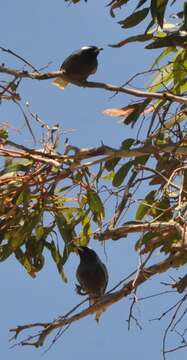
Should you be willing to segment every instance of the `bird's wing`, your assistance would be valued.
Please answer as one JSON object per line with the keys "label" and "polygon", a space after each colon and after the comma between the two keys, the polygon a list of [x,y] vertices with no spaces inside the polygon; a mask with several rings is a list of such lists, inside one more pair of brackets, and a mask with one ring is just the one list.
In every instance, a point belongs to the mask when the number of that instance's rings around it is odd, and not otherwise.
{"label": "bird's wing", "polygon": [[105,278],[105,283],[102,290],[102,293],[103,295],[107,287],[109,277],[108,274],[107,268],[104,263],[103,264],[99,258],[98,257],[98,261],[100,265],[103,272],[104,272]]}

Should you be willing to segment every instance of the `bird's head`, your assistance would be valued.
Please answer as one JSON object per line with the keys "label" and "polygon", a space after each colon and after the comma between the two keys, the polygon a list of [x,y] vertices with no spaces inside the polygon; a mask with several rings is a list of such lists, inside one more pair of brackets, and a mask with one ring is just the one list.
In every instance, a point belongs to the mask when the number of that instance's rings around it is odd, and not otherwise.
{"label": "bird's head", "polygon": [[95,261],[98,258],[97,255],[94,250],[91,249],[87,247],[83,246],[79,246],[77,250],[77,251],[79,255],[81,260],[91,262],[91,261]]}
{"label": "bird's head", "polygon": [[91,46],[91,45],[89,46],[85,46],[81,47],[80,51],[83,53],[88,54],[93,54],[97,56],[99,53],[99,52],[103,50],[103,48],[99,48],[95,46]]}

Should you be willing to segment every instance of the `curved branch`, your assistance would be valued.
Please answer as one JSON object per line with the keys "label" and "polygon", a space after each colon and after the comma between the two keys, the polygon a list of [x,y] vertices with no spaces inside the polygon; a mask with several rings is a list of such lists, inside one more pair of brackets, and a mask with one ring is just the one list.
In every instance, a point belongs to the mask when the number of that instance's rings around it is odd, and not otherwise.
{"label": "curved branch", "polygon": [[[158,99],[167,100],[175,102],[182,104],[187,104],[187,98],[185,97],[173,95],[173,94],[168,92],[158,93],[140,90],[128,87],[125,87],[117,86],[100,82],[96,82],[85,81],[85,82],[80,84],[76,84],[77,86],[91,88],[103,89],[109,91],[118,93],[118,92],[127,94],[143,98]],[[38,80],[46,80],[58,77],[60,77],[64,71],[59,71],[44,73],[23,71],[19,71],[12,68],[8,68],[4,66],[0,65],[0,73],[3,73],[9,75],[14,76],[17,78],[28,78]]]}
{"label": "curved branch", "polygon": [[128,87],[120,87],[109,84],[98,82],[90,82],[86,81],[83,86],[85,87],[96,88],[104,89],[108,91],[125,93],[131,95],[138,97],[143,97],[153,99],[158,99],[167,100],[180,103],[183,104],[187,104],[187,98],[181,96],[177,96],[172,94],[168,92],[159,93],[144,91]]}
{"label": "curved branch", "polygon": [[[32,337],[32,336],[27,339],[20,342],[21,345],[31,345],[36,347],[43,346],[46,339],[51,332],[56,329],[61,328],[96,312],[99,310],[106,310],[106,308],[115,303],[126,297],[139,286],[156,274],[165,272],[170,268],[178,266],[179,263],[182,262],[184,256],[186,256],[186,252],[181,252],[179,251],[160,262],[145,269],[140,269],[139,273],[121,288],[121,290],[111,293],[109,293],[101,297],[98,302],[93,305],[74,315],[69,317],[63,317],[50,323],[36,323],[20,326],[9,331],[15,332],[15,336],[12,338],[16,339],[19,334],[26,329],[31,328],[35,328],[39,326],[43,328],[40,332]],[[36,341],[32,342],[31,339],[36,338]]]}
{"label": "curved branch", "polygon": [[105,240],[114,239],[116,240],[121,238],[125,235],[129,233],[138,232],[153,231],[158,231],[167,230],[175,228],[179,231],[178,227],[180,226],[180,225],[173,221],[169,221],[171,222],[159,222],[151,223],[147,222],[147,223],[132,222],[132,223],[128,222],[128,223],[122,226],[115,229],[108,229],[102,233],[98,233],[98,232],[94,233],[94,239],[101,241]]}

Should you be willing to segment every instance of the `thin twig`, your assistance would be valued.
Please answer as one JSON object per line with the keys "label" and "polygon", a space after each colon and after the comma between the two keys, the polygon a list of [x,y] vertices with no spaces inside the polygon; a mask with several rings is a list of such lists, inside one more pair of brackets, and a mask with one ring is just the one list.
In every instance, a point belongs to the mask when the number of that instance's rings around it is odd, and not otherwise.
{"label": "thin twig", "polygon": [[11,50],[9,49],[5,49],[5,48],[0,46],[0,49],[4,52],[8,53],[14,56],[22,61],[27,65],[31,67],[34,71],[39,73],[39,71],[29,62],[22,57]]}

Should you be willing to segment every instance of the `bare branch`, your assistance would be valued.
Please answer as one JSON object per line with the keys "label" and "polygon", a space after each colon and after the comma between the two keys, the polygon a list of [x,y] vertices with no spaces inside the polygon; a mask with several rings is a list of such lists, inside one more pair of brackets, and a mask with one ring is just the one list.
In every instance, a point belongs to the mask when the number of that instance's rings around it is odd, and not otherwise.
{"label": "bare branch", "polygon": [[[111,293],[106,294],[99,299],[98,302],[76,314],[69,317],[62,317],[50,323],[36,323],[20,326],[16,328],[9,330],[15,333],[14,339],[24,330],[30,328],[35,328],[39,326],[43,328],[38,334],[36,341],[32,342],[28,341],[28,339],[25,341],[21,341],[20,344],[25,345],[29,345],[33,346],[38,347],[43,345],[47,337],[56,329],[61,328],[81,319],[98,311],[106,308],[126,297],[133,291],[153,276],[159,273],[165,272],[170,268],[178,266],[179,262],[183,259],[184,252],[178,252],[173,255],[171,255],[166,259],[139,272],[138,276],[132,279],[121,288],[121,290]],[[36,335],[33,336],[36,337]]]}
{"label": "bare branch", "polygon": [[101,241],[102,240],[116,239],[115,240],[122,238],[125,235],[129,233],[138,232],[153,231],[151,230],[157,231],[161,231],[163,230],[176,228],[176,224],[173,220],[169,222],[157,222],[153,223],[145,222],[147,223],[131,222],[133,223],[128,222],[128,223],[122,226],[115,229],[108,229],[102,233],[97,233],[99,232],[94,233],[94,239]]}
{"label": "bare branch", "polygon": [[[78,83],[75,85],[82,87],[102,89],[109,91],[118,93],[118,92],[127,94],[142,98],[158,99],[167,100],[175,102],[182,104],[187,104],[187,98],[186,98],[182,96],[177,96],[172,94],[168,92],[159,93],[144,91],[128,87],[117,86],[100,82],[92,82],[86,81],[83,83]],[[0,68],[0,73],[4,73],[5,74],[14,76],[18,78],[28,78],[38,80],[46,80],[54,78],[59,77],[61,76],[63,71],[59,71],[44,73],[33,72],[23,71],[19,71],[15,69],[9,68],[6,67],[1,65]]]}

